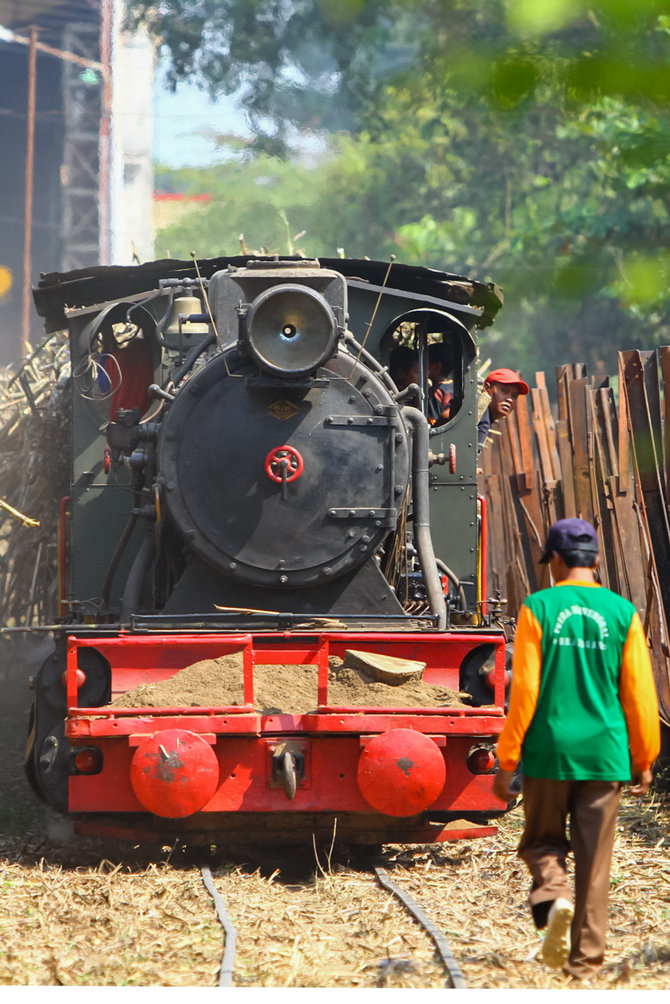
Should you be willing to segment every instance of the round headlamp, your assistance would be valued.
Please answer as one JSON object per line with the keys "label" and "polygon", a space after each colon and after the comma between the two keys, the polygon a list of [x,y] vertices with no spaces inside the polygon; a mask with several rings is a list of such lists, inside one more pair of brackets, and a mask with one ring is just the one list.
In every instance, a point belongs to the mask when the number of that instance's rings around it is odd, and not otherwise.
{"label": "round headlamp", "polygon": [[262,368],[271,374],[287,377],[298,377],[312,373],[333,354],[337,339],[337,324],[331,307],[319,293],[305,286],[290,284],[283,284],[266,290],[253,301],[247,314],[245,339],[249,352]]}

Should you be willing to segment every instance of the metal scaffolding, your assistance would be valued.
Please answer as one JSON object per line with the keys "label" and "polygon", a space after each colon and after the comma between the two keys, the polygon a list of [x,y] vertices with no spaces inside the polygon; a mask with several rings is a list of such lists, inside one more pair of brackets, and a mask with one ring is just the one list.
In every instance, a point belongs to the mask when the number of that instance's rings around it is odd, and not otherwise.
{"label": "metal scaffolding", "polygon": [[[62,191],[62,215],[61,219],[62,253],[61,267],[63,271],[84,267],[99,259],[101,245],[100,218],[100,180],[101,166],[100,131],[103,118],[103,98],[104,82],[101,73],[90,67],[84,69],[79,65],[64,60],[62,67],[65,138],[61,175]],[[78,23],[65,26],[62,43],[65,50],[92,62],[100,62],[100,31],[98,25]]]}

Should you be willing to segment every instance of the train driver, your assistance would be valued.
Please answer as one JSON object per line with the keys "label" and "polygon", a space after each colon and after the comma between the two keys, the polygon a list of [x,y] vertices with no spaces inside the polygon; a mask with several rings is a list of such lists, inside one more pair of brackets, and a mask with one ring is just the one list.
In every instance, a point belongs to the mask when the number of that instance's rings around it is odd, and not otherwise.
{"label": "train driver", "polygon": [[488,438],[492,423],[496,422],[512,413],[520,395],[524,396],[529,393],[529,386],[520,376],[517,372],[506,368],[501,368],[490,372],[485,381],[480,406],[481,410],[478,425],[478,451],[481,452]]}

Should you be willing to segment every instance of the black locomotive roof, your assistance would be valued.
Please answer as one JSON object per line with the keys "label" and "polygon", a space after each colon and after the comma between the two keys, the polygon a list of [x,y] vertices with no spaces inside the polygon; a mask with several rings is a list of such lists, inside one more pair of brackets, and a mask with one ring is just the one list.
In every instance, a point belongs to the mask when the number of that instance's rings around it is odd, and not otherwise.
{"label": "black locomotive roof", "polygon": [[[34,301],[39,315],[45,318],[46,331],[54,331],[67,327],[65,310],[84,307],[141,293],[157,288],[159,279],[195,279],[197,275],[194,261],[163,259],[132,266],[98,266],[61,273],[42,274],[38,285],[33,288]],[[484,283],[459,275],[422,266],[408,265],[394,262],[387,283],[388,287],[426,295],[479,308],[483,311],[478,327],[490,326],[503,301],[502,292],[494,283]],[[319,258],[320,266],[339,272],[349,279],[358,279],[381,287],[390,263],[365,259]],[[252,261],[276,261],[278,256],[240,255],[198,260],[198,268],[203,278],[208,278],[216,272],[231,266],[242,268]],[[305,260],[296,257],[280,256],[282,261]]]}

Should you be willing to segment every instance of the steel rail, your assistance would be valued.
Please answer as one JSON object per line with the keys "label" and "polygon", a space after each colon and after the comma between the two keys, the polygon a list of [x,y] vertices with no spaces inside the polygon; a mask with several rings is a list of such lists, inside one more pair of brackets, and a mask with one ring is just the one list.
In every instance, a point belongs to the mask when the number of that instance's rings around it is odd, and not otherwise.
{"label": "steel rail", "polygon": [[232,981],[236,950],[237,932],[228,915],[224,900],[215,887],[210,869],[206,866],[202,866],[201,873],[204,884],[214,901],[218,917],[223,927],[225,935],[225,947],[220,969],[218,983],[219,987],[232,987]]}
{"label": "steel rail", "polygon": [[[386,871],[375,865],[373,870],[381,886],[395,895],[433,940],[448,976],[447,986],[457,989],[467,989],[467,985],[457,962],[444,935],[431,920],[419,904],[408,894],[390,880]],[[201,873],[204,884],[214,901],[218,918],[224,930],[225,938],[225,948],[219,972],[218,987],[232,987],[236,950],[237,932],[229,917],[223,898],[216,888],[210,869],[206,866],[201,866]]]}
{"label": "steel rail", "polygon": [[433,923],[418,903],[388,878],[386,871],[375,865],[374,871],[381,885],[396,896],[432,938],[449,976],[449,982],[454,989],[467,989],[466,983],[456,960],[444,935]]}

